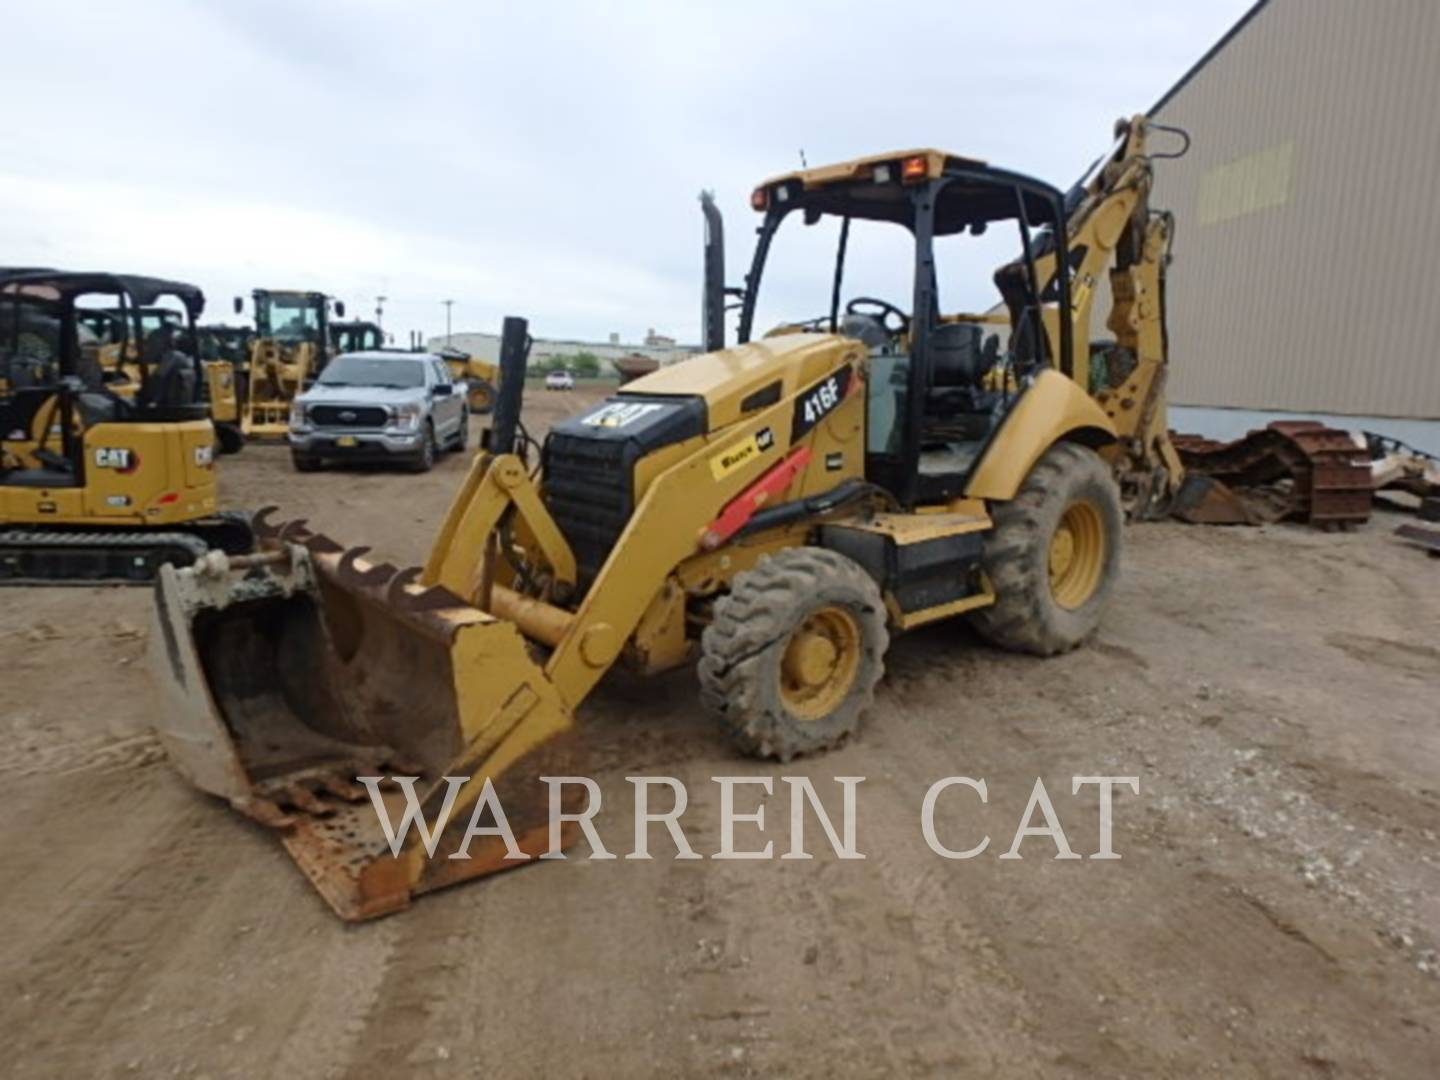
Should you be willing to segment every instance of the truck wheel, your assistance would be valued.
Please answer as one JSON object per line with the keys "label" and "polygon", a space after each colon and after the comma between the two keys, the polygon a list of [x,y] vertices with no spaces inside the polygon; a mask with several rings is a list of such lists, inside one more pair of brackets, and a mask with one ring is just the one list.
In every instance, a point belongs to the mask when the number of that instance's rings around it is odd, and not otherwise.
{"label": "truck wheel", "polygon": [[1122,541],[1122,512],[1119,492],[1107,466],[1092,450],[1066,441],[1053,446],[1036,463],[1014,500],[993,505],[995,526],[985,539],[981,565],[996,593],[996,603],[971,615],[971,622],[984,638],[1006,649],[1046,656],[1073,649],[1095,630],[1118,573]]}
{"label": "truck wheel", "polygon": [[424,430],[421,443],[421,447],[411,464],[411,472],[422,473],[430,471],[435,465],[438,455],[438,451],[434,429],[432,422],[427,421]]}
{"label": "truck wheel", "polygon": [[311,472],[318,471],[322,464],[321,459],[308,455],[292,452],[292,464],[297,472]]}
{"label": "truck wheel", "polygon": [[754,569],[735,576],[729,594],[716,601],[713,620],[702,636],[702,655],[698,669],[704,703],[721,721],[742,750],[752,755],[788,761],[795,756],[835,747],[857,728],[883,672],[883,655],[887,647],[886,610],[876,583],[858,564],[836,553],[818,548],[795,548],[766,557]]}
{"label": "truck wheel", "polygon": [[481,379],[471,380],[468,398],[471,409],[477,415],[487,415],[493,410],[496,394],[494,386],[487,380]]}

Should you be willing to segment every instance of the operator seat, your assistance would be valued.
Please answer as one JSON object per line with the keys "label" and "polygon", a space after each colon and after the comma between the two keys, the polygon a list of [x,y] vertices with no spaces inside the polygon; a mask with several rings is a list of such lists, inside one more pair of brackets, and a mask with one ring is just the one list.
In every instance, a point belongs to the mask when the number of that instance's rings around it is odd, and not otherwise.
{"label": "operator seat", "polygon": [[986,338],[979,324],[963,323],[941,323],[932,332],[930,346],[932,361],[930,386],[925,395],[925,441],[930,442],[967,442],[986,438],[993,424],[997,394],[985,387],[985,376],[999,361],[999,338],[993,334]]}
{"label": "operator seat", "polygon": [[840,321],[839,332],[844,335],[861,341],[870,352],[884,351],[890,345],[891,340],[880,319],[867,315],[856,313],[846,313]]}
{"label": "operator seat", "polygon": [[140,404],[151,407],[173,408],[192,404],[195,400],[196,375],[194,363],[188,355],[175,349],[170,349],[164,353],[157,367],[153,370],[142,391]]}

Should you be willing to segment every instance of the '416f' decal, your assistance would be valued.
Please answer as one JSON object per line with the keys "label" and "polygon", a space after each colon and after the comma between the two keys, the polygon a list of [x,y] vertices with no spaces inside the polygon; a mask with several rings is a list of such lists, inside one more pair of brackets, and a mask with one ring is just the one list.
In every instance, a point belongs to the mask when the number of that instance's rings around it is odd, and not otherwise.
{"label": "'416f' decal", "polygon": [[802,393],[796,401],[791,432],[792,444],[800,439],[835,409],[847,397],[854,369],[847,365],[825,378]]}

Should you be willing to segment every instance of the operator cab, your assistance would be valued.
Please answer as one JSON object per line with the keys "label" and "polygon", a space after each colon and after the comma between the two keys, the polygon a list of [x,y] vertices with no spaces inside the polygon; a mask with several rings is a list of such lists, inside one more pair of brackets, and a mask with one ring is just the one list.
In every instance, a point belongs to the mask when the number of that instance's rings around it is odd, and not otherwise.
{"label": "operator cab", "polygon": [[[784,324],[765,335],[806,331],[837,333],[861,341],[869,352],[866,473],[869,480],[889,490],[904,507],[941,501],[960,495],[985,446],[1035,374],[1048,365],[1071,371],[1069,320],[1058,319],[1054,335],[1045,326],[1045,307],[1069,310],[1063,195],[1047,183],[934,149],[873,156],[835,166],[803,170],[768,180],[754,191],[751,206],[764,214],[752,264],[743,289],[718,289],[707,280],[706,347],[712,349],[720,321],[714,297],[737,296],[739,343],[751,340],[762,281],[776,238],[796,232],[785,223],[797,217],[808,226],[836,218],[839,223],[827,313],[804,321]],[[1005,250],[1021,252],[993,275],[998,294],[992,313],[955,313],[942,310],[937,255],[992,230],[1014,230]],[[852,225],[860,221],[899,226],[893,251],[904,245],[909,302],[862,295],[845,299]],[[1053,280],[1036,281],[1035,259],[1058,244],[1062,248]]]}
{"label": "operator cab", "polygon": [[[207,418],[194,321],[204,306],[203,293],[191,285],[131,275],[29,270],[0,270],[0,484],[29,487],[74,487],[84,485],[84,431],[100,423],[175,422]],[[119,357],[134,357],[141,381],[133,402],[114,393],[98,356],[105,345],[117,347]],[[180,305],[162,318],[153,315],[162,299]],[[107,337],[100,338],[93,327],[103,324]]]}

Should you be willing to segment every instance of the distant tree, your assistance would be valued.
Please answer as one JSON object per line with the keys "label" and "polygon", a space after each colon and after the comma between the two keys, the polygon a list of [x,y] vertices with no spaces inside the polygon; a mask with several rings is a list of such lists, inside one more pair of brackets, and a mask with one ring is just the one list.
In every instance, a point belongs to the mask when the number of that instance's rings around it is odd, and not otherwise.
{"label": "distant tree", "polygon": [[598,377],[601,372],[601,362],[596,355],[588,351],[579,351],[570,358],[570,368],[577,376],[588,377]]}

